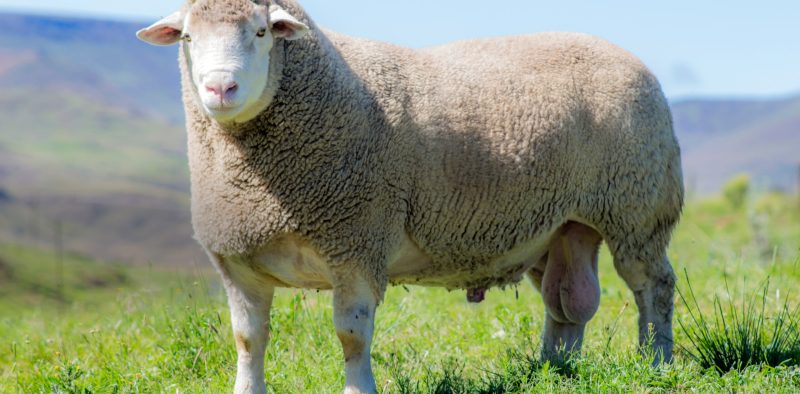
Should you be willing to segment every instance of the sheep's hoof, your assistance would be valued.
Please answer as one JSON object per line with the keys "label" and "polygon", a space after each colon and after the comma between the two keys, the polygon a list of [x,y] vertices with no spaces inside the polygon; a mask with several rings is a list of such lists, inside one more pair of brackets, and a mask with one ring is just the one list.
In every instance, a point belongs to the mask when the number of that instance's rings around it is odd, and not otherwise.
{"label": "sheep's hoof", "polygon": [[472,288],[467,290],[467,301],[471,303],[480,303],[485,300],[486,288]]}

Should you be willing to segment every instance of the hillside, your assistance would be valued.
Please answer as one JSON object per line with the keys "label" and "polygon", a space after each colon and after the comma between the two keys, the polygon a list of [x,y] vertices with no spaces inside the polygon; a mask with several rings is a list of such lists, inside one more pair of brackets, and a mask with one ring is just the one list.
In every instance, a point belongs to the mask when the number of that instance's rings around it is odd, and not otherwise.
{"label": "hillside", "polygon": [[758,187],[765,189],[774,188],[791,192],[797,185],[800,168],[800,97],[769,100],[715,100],[709,99],[680,101],[672,105],[675,126],[682,148],[686,182],[698,192],[705,194],[717,191],[725,181],[738,173],[749,173]]}
{"label": "hillside", "polygon": [[64,242],[68,249],[107,260],[187,264],[194,260],[204,261],[205,257],[191,238],[188,208],[188,174],[179,90],[175,48],[155,48],[139,42],[133,34],[142,24],[0,14],[0,91],[0,208],[0,240],[52,246],[57,221],[62,224]]}
{"label": "hillside", "polygon": [[0,107],[4,121],[0,127],[0,193],[6,197],[0,199],[0,239],[48,245],[53,241],[56,219],[63,223],[64,239],[68,248],[103,259],[148,262],[152,261],[178,263],[204,258],[191,238],[188,211],[188,170],[186,164],[184,134],[179,127],[65,91],[50,90],[47,95],[32,95],[23,90],[0,91]]}
{"label": "hillside", "polygon": [[[175,47],[159,48],[140,43],[133,34],[145,24],[127,23],[55,17],[0,14],[0,140],[0,240],[51,246],[60,221],[66,248],[105,260],[186,264],[206,259],[191,237],[188,206],[188,179]],[[683,150],[686,179],[690,189],[702,193],[714,193],[727,178],[739,172],[750,172],[759,187],[793,189],[800,153],[800,97],[760,101],[704,99],[672,102],[676,128]]]}
{"label": "hillside", "polygon": [[91,98],[97,101],[166,119],[176,124],[182,121],[177,64],[177,53],[175,48],[160,48],[150,46],[139,41],[133,34],[144,24],[101,21],[97,20],[8,14],[0,13],[0,22],[3,32],[0,36],[0,89],[21,88],[32,92],[41,92],[56,88]]}
{"label": "hillside", "polygon": [[[129,287],[133,279],[130,270],[120,265],[114,265],[93,261],[84,257],[69,254],[61,256],[30,248],[0,244],[0,310],[18,313],[33,307],[49,306],[54,303],[66,305],[75,302],[84,302],[93,298],[99,301],[107,300],[108,295],[118,289]],[[96,293],[87,297],[88,292]]]}

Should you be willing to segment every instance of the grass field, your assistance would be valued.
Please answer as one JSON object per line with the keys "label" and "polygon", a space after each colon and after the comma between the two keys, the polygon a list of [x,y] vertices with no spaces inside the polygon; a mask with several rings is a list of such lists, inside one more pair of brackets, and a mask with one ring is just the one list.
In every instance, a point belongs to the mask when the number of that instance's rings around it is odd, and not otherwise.
{"label": "grass field", "polygon": [[[230,392],[235,374],[235,353],[225,298],[213,272],[204,267],[186,271],[164,271],[156,267],[131,268],[95,262],[69,255],[63,257],[64,275],[59,279],[55,255],[8,244],[0,248],[0,393],[120,393],[137,392],[202,393]],[[602,251],[600,267],[602,292],[601,309],[588,327],[583,356],[562,369],[536,360],[544,310],[539,296],[527,282],[505,290],[491,290],[481,305],[467,305],[463,291],[448,292],[441,289],[392,287],[378,311],[372,355],[378,386],[386,393],[616,392],[800,392],[800,368],[789,364],[774,367],[759,364],[724,373],[702,366],[689,355],[698,351],[679,324],[698,329],[683,301],[676,299],[675,327],[676,355],[675,363],[655,370],[636,350],[636,310],[631,293],[615,273],[606,249]],[[690,202],[669,251],[679,279],[679,287],[686,296],[690,281],[701,314],[713,323],[714,301],[742,312],[742,302],[761,307],[763,301],[765,326],[760,329],[769,341],[773,319],[785,305],[794,309],[800,299],[800,199],[787,195],[763,194],[738,202],[736,196]],[[330,293],[325,292],[284,290],[277,292],[272,314],[272,336],[267,355],[266,374],[270,390],[276,393],[333,393],[342,390],[344,379],[341,351],[333,329]],[[725,333],[725,329],[710,325],[711,332]],[[729,331],[738,327],[728,319]]]}

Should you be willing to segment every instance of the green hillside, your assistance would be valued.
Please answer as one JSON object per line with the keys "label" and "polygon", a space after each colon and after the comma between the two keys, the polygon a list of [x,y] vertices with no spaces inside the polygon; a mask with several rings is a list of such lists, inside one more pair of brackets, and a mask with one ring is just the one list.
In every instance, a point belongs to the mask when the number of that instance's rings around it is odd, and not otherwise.
{"label": "green hillside", "polygon": [[36,94],[28,90],[0,90],[0,104],[3,120],[0,144],[8,154],[0,157],[0,166],[16,169],[6,175],[16,194],[34,197],[38,194],[45,196],[58,195],[89,197],[110,193],[141,194],[183,201],[188,190],[188,173],[185,151],[185,133],[178,127],[165,122],[152,119],[119,107],[113,107],[68,91],[50,89],[46,94]]}
{"label": "green hillside", "polygon": [[59,223],[66,249],[108,260],[132,262],[187,265],[195,261],[205,261],[205,257],[191,237],[188,207],[188,175],[175,48],[154,48],[138,41],[133,34],[142,24],[55,17],[0,14],[0,119],[0,229],[0,240],[51,247]]}
{"label": "green hillside", "polygon": [[56,220],[62,222],[66,244],[72,250],[106,259],[142,262],[154,261],[183,264],[205,258],[191,238],[188,208],[188,173],[185,151],[185,133],[177,126],[118,107],[111,106],[67,91],[51,90],[45,95],[32,94],[26,90],[0,90],[0,116],[4,117],[0,135],[0,186],[7,198],[0,200],[0,213],[5,219],[0,224],[0,239],[37,244],[51,244]]}
{"label": "green hillside", "polygon": [[42,307],[53,309],[74,304],[90,305],[105,302],[103,295],[111,294],[121,289],[141,285],[134,282],[131,270],[120,265],[104,264],[76,254],[66,253],[62,256],[34,248],[0,244],[0,309],[6,313],[19,313],[32,308]]}

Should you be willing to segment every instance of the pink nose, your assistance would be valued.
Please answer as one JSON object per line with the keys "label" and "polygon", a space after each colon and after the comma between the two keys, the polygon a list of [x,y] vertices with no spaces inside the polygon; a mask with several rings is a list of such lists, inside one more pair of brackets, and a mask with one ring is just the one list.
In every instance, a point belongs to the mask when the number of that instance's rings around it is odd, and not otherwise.
{"label": "pink nose", "polygon": [[221,99],[232,96],[238,89],[238,84],[233,81],[222,83],[212,83],[205,86],[206,90],[211,93],[217,96]]}

